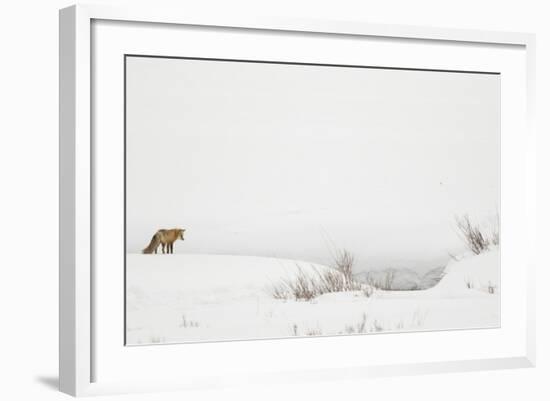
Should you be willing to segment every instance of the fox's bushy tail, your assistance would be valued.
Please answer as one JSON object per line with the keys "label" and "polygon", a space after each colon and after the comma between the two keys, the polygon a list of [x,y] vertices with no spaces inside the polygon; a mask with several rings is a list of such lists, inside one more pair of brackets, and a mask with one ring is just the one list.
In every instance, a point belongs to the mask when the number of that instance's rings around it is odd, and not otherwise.
{"label": "fox's bushy tail", "polygon": [[156,251],[156,250],[160,244],[160,241],[158,233],[156,233],[152,238],[148,246],[142,250],[142,253],[145,254],[150,254]]}

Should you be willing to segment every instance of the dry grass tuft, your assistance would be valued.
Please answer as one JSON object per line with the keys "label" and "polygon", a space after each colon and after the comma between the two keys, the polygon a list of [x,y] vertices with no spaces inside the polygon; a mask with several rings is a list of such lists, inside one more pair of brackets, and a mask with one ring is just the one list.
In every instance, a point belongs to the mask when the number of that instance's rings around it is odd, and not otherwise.
{"label": "dry grass tuft", "polygon": [[473,253],[477,255],[487,250],[492,246],[499,246],[500,242],[500,236],[499,217],[497,213],[496,223],[491,232],[484,232],[479,225],[473,223],[467,214],[461,217],[455,217],[456,225],[457,226],[459,235],[465,244]]}
{"label": "dry grass tuft", "polygon": [[282,280],[279,284],[273,285],[270,292],[273,297],[277,299],[281,299],[310,300],[323,294],[336,292],[353,291],[361,291],[365,296],[369,297],[372,293],[372,288],[367,284],[359,282],[353,278],[353,272],[354,258],[352,254],[345,250],[335,253],[333,268],[321,269],[314,266],[307,273],[301,266],[297,265],[297,272],[294,277]]}

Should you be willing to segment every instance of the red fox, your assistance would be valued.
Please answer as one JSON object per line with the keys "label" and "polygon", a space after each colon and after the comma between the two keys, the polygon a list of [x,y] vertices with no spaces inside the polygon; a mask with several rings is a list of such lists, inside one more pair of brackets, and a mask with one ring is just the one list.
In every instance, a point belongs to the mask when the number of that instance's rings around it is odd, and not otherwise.
{"label": "red fox", "polygon": [[149,244],[146,248],[141,251],[145,254],[157,253],[158,246],[161,245],[162,247],[162,253],[173,253],[173,246],[174,242],[178,239],[184,240],[183,236],[185,229],[174,228],[176,229],[161,229],[156,232],[153,236]]}

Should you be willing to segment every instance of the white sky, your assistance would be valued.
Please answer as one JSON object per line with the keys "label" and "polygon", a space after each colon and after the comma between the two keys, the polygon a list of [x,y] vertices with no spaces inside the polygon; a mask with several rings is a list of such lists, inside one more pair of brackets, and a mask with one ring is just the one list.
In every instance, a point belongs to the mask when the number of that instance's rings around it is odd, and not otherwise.
{"label": "white sky", "polygon": [[354,253],[361,269],[367,267],[431,267],[447,258],[447,252],[461,246],[453,227],[454,215],[467,213],[482,220],[496,213],[499,205],[499,150],[500,76],[476,74],[244,63],[131,57],[127,59],[127,252],[140,252],[158,228],[186,227],[186,242],[175,244],[175,252],[240,254],[293,258],[325,263],[329,260],[326,237]]}

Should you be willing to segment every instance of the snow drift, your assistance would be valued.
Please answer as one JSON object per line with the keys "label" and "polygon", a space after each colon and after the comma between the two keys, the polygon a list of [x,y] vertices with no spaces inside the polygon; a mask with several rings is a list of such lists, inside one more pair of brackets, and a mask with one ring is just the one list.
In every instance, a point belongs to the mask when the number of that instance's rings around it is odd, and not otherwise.
{"label": "snow drift", "polygon": [[210,341],[319,335],[357,334],[379,332],[457,329],[498,327],[500,323],[499,252],[494,250],[480,255],[468,255],[459,261],[452,261],[444,268],[442,280],[430,289],[412,291],[389,291],[377,290],[371,295],[362,291],[349,291],[323,294],[309,301],[275,299],[272,292],[274,285],[296,276],[299,270],[313,274],[331,268],[310,262],[259,257],[218,255],[149,255],[127,254],[127,341],[129,345],[141,344]]}

